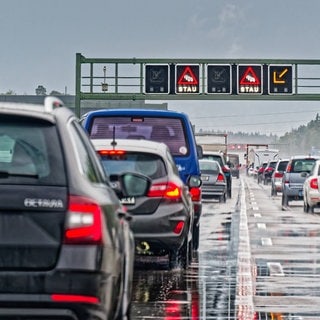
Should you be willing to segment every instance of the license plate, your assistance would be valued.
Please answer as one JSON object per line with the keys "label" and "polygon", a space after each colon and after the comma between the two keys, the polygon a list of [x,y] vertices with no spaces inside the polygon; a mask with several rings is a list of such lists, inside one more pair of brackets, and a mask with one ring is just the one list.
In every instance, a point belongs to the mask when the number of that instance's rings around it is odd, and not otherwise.
{"label": "license plate", "polygon": [[122,204],[127,205],[134,205],[135,203],[135,198],[133,197],[125,197],[120,200]]}

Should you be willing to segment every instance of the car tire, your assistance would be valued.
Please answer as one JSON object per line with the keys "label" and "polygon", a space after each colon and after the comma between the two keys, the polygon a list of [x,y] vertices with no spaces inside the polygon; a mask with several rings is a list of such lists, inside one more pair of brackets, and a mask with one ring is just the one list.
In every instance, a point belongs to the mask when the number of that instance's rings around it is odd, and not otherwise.
{"label": "car tire", "polygon": [[199,241],[200,222],[198,225],[194,225],[193,229],[192,242],[193,242],[192,244],[193,250],[198,250],[199,246]]}
{"label": "car tire", "polygon": [[181,267],[185,270],[188,268],[190,263],[189,258],[190,258],[189,253],[189,243],[188,238],[186,238],[182,246],[179,250],[178,256],[178,260],[180,263]]}
{"label": "car tire", "polygon": [[273,186],[271,186],[271,196],[276,196],[277,194],[277,193]]}
{"label": "car tire", "polygon": [[232,189],[231,185],[230,185],[227,190],[227,194],[229,198],[232,198]]}
{"label": "car tire", "polygon": [[175,251],[170,251],[169,256],[169,269],[171,270],[180,266],[184,269],[187,269],[189,265],[189,244],[188,239],[185,239],[183,244],[179,250]]}
{"label": "car tire", "polygon": [[303,207],[303,211],[306,213],[310,212],[309,211],[309,207],[308,203],[304,201]]}
{"label": "car tire", "polygon": [[287,207],[289,203],[288,198],[288,196],[283,193],[282,196],[282,205],[283,207]]}

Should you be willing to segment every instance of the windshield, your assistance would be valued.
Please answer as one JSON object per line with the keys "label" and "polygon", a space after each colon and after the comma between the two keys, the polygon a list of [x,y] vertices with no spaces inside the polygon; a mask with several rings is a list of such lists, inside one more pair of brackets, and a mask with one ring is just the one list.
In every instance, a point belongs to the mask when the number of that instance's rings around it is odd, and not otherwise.
{"label": "windshield", "polygon": [[185,132],[183,128],[183,123],[179,118],[139,117],[114,116],[114,117],[95,117],[89,134],[91,139],[106,139],[104,138],[112,139],[114,134],[116,139],[145,139],[160,142],[167,144],[173,156],[186,156],[189,152],[189,147]]}

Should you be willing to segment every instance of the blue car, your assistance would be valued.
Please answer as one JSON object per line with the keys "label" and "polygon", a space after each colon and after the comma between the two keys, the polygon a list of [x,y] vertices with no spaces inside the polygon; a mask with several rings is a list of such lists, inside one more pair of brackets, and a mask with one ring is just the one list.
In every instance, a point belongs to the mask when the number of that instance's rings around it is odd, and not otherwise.
{"label": "blue car", "polygon": [[201,149],[196,143],[192,125],[187,115],[183,113],[169,110],[131,109],[103,109],[89,112],[82,116],[81,123],[92,139],[130,139],[151,140],[167,144],[178,169],[181,178],[186,185],[190,185],[190,180],[194,180],[191,185],[195,185],[198,180],[198,187],[190,187],[194,208],[193,245],[193,249],[197,250],[199,245],[199,240],[200,218],[202,209],[201,196],[201,183],[199,163],[199,159],[201,156]]}

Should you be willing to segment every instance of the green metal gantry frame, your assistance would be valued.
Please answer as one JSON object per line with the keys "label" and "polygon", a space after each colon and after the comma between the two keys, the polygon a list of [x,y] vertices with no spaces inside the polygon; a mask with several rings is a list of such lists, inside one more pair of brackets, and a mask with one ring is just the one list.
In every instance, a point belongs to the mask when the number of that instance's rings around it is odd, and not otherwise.
{"label": "green metal gantry frame", "polygon": [[[141,100],[157,100],[161,101],[174,100],[290,100],[320,101],[320,60],[315,59],[313,60],[302,59],[298,60],[288,59],[154,59],[126,58],[86,58],[80,53],[76,53],[76,82],[75,113],[80,116],[81,100],[126,100],[130,101]],[[146,70],[146,65],[168,65],[171,71],[178,65],[199,65],[199,91],[195,94],[178,94],[172,91],[172,83],[168,93],[147,93],[145,88]],[[258,65],[262,67],[264,71],[263,82],[271,81],[266,74],[269,66],[290,66],[292,75],[291,83],[292,91],[290,94],[268,94],[267,89],[263,88],[261,94],[239,94],[235,88],[239,79],[236,79],[235,67],[243,65],[252,66]],[[231,80],[232,91],[228,94],[222,93],[208,93],[206,88],[208,75],[207,68],[208,65],[230,65],[232,72],[230,76]],[[168,77],[172,82],[172,71]]]}

